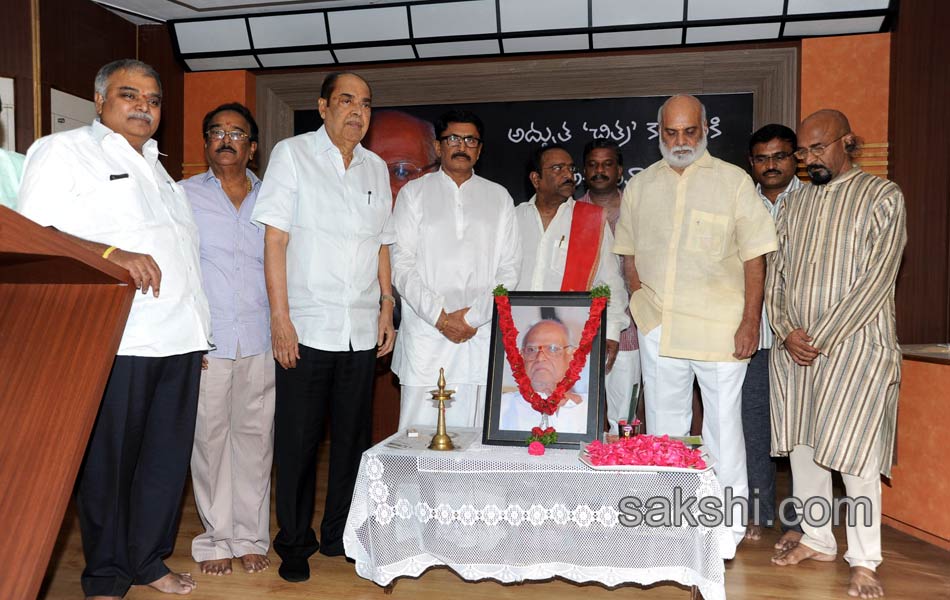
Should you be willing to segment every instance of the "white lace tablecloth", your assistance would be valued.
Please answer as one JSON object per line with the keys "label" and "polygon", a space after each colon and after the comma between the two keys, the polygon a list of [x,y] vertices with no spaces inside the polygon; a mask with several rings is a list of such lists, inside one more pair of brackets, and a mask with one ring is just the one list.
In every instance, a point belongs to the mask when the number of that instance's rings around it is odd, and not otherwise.
{"label": "white lace tablecloth", "polygon": [[454,434],[460,449],[444,453],[424,449],[433,432],[421,432],[420,438],[408,438],[402,431],[364,452],[344,535],[346,555],[355,560],[357,574],[383,586],[402,576],[418,576],[431,566],[446,565],[468,581],[492,578],[505,583],[559,577],[576,582],[597,581],[610,587],[629,582],[645,585],[667,580],[697,586],[706,600],[725,599],[723,559],[735,555],[734,537],[726,526],[628,527],[621,524],[619,504],[624,496],[673,498],[674,489],[681,488],[683,497],[723,496],[714,472],[677,472],[595,471],[578,462],[576,450],[548,450],[543,457],[531,457],[524,447],[482,446],[480,430],[460,430]]}

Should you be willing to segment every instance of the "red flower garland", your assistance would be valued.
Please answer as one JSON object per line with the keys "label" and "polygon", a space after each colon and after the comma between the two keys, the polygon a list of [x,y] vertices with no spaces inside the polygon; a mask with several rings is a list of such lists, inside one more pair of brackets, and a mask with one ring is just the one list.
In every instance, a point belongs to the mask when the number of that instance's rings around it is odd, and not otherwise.
{"label": "red flower garland", "polygon": [[535,391],[531,382],[526,373],[522,355],[517,345],[518,331],[512,318],[510,300],[505,289],[500,286],[496,290],[495,301],[499,317],[499,324],[502,334],[502,339],[508,361],[519,390],[523,397],[539,413],[550,415],[555,413],[562,398],[576,383],[587,361],[594,338],[597,334],[600,324],[601,315],[606,306],[609,297],[600,287],[594,290],[588,319],[584,326],[579,344],[574,352],[565,375],[548,398],[543,398]]}

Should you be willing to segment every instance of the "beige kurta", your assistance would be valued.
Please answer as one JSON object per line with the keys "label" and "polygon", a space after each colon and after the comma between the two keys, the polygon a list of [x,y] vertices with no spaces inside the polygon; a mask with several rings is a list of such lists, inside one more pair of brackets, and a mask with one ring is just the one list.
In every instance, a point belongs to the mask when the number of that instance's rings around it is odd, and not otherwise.
{"label": "beige kurta", "polygon": [[[776,221],[780,248],[770,257],[766,285],[766,305],[777,342],[771,353],[771,415],[773,455],[786,455],[799,443],[815,448],[815,461],[831,469],[864,477],[877,470],[889,476],[893,457],[901,357],[896,335],[894,285],[906,239],[904,199],[898,185],[855,168],[825,186],[807,185],[788,198]],[[795,364],[781,341],[795,328],[803,328],[821,353],[808,368]],[[882,442],[881,464],[870,464],[870,450],[877,439]]]}

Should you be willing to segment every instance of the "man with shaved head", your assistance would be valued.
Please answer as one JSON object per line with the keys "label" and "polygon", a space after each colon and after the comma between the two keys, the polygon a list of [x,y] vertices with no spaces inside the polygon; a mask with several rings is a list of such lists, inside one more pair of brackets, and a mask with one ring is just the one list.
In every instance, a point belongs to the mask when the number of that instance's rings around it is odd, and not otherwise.
{"label": "man with shaved head", "polygon": [[[777,248],[773,221],[757,196],[752,180],[744,170],[715,158],[706,151],[708,129],[704,105],[694,96],[680,95],[667,99],[658,112],[660,152],[663,158],[634,177],[625,189],[614,252],[626,256],[624,267],[631,295],[630,309],[638,328],[648,429],[651,434],[688,435],[692,416],[692,391],[694,378],[698,379],[704,407],[703,437],[723,486],[732,488],[733,497],[745,497],[748,492],[746,461],[741,415],[741,389],[749,358],[758,348],[766,254]],[[734,508],[732,528],[737,544],[746,532],[741,510]]]}
{"label": "man with shaved head", "polygon": [[399,192],[405,184],[430,172],[439,164],[435,148],[435,133],[433,124],[401,111],[395,110],[381,110],[373,116],[372,123],[363,142],[366,147],[381,157],[386,163],[389,171],[391,192],[394,201],[397,197]]}
{"label": "man with shaved head", "polygon": [[[898,185],[862,171],[852,163],[858,143],[846,117],[836,110],[821,110],[806,118],[799,127],[797,157],[804,163],[811,181],[784,206],[777,218],[779,250],[770,258],[766,302],[775,337],[771,360],[772,452],[790,456],[795,497],[804,502],[814,498],[832,502],[832,471],[841,472],[848,497],[870,501],[848,516],[846,561],[851,565],[849,596],[874,599],[885,595],[876,570],[882,559],[880,533],[881,505],[880,475],[889,476],[893,460],[901,359],[896,333],[894,287],[906,238],[904,199]],[[804,534],[799,543],[779,551],[772,559],[776,565],[794,565],[805,560],[834,561],[838,550],[831,524],[816,526],[806,519],[802,524]]]}

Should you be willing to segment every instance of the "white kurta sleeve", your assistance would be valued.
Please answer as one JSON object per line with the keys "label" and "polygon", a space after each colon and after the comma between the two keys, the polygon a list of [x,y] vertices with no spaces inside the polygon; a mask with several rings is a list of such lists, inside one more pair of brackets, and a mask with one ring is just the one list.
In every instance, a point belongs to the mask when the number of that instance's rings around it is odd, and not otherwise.
{"label": "white kurta sleeve", "polygon": [[493,288],[499,284],[503,285],[510,290],[514,290],[518,282],[521,265],[522,251],[519,227],[512,198],[506,197],[507,202],[497,233],[494,261],[497,266],[496,272],[495,283],[475,300],[472,306],[465,316],[465,320],[473,327],[477,328],[491,321],[494,303]]}
{"label": "white kurta sleeve", "polygon": [[611,296],[606,310],[607,328],[607,339],[618,341],[621,331],[627,328],[631,322],[626,313],[628,297],[618,258],[612,251],[614,244],[614,238],[610,230],[609,225],[605,223],[605,230],[601,242],[598,270],[595,279],[595,285],[605,284],[610,288]]}
{"label": "white kurta sleeve", "polygon": [[391,248],[393,283],[404,301],[408,303],[416,314],[434,327],[441,313],[445,303],[444,297],[428,287],[420,276],[417,266],[419,259],[419,241],[424,238],[421,226],[422,212],[420,198],[412,194],[408,185],[400,191],[392,217],[395,234],[395,242]]}

